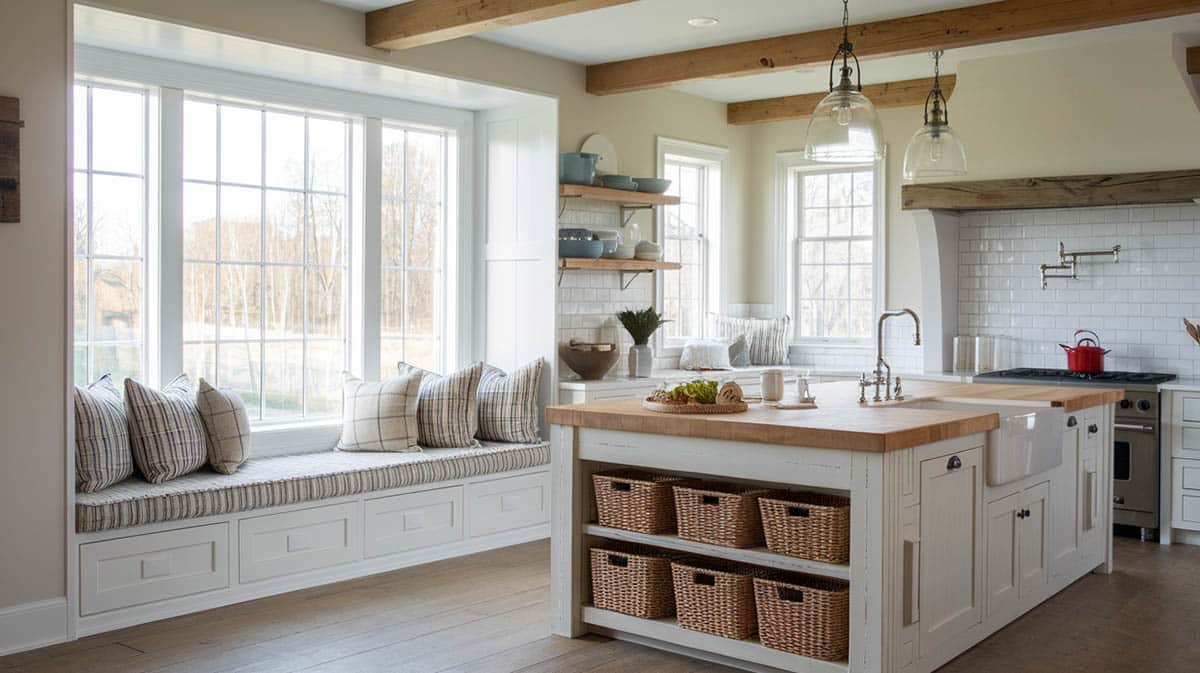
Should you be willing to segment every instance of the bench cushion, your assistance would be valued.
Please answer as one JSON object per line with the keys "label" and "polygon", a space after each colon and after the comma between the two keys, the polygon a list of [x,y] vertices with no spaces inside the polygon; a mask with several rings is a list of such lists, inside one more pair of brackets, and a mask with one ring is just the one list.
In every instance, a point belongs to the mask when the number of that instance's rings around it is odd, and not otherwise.
{"label": "bench cushion", "polygon": [[76,493],[76,531],[91,532],[218,515],[510,471],[549,464],[550,456],[548,443],[514,444],[483,442],[481,447],[425,450],[411,453],[352,453],[332,451],[248,460],[233,476],[206,471],[195,472],[161,484],[151,484],[136,478],[131,478],[97,493]]}

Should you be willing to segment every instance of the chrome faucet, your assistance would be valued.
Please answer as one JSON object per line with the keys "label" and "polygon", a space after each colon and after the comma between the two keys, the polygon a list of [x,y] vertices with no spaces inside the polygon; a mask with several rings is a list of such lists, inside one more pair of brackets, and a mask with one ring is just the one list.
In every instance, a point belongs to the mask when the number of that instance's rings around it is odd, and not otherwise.
{"label": "chrome faucet", "polygon": [[879,317],[876,336],[877,342],[877,358],[872,380],[867,379],[865,372],[860,378],[860,403],[866,403],[866,389],[873,385],[875,389],[872,402],[880,402],[886,400],[903,400],[900,378],[896,378],[894,392],[892,388],[892,376],[890,366],[884,358],[883,349],[883,330],[885,321],[889,318],[907,314],[913,318],[915,326],[914,345],[921,346],[920,317],[911,309],[905,308],[897,311],[885,311]]}

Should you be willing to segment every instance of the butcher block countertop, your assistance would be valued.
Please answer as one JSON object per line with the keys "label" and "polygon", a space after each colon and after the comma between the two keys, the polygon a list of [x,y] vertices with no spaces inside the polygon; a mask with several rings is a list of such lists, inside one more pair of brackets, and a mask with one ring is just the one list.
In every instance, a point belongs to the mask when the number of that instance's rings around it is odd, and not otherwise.
{"label": "butcher block countertop", "polygon": [[1069,412],[1120,401],[1124,392],[1117,388],[1063,387],[986,384],[962,384],[925,381],[905,382],[905,402],[858,405],[858,383],[840,382],[812,385],[819,408],[807,410],[782,410],[753,403],[745,413],[717,415],[673,415],[644,410],[638,398],[599,401],[585,404],[550,406],[546,412],[547,422],[551,424],[668,435],[820,448],[887,452],[999,428],[999,417],[996,413],[905,408],[903,404],[920,399],[936,398],[948,401],[991,400],[1035,406],[1053,406]]}

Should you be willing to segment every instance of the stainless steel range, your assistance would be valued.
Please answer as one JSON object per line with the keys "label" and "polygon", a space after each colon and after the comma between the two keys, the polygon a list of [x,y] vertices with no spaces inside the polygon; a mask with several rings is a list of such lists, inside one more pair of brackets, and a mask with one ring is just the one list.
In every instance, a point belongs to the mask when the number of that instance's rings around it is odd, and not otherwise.
{"label": "stainless steel range", "polygon": [[1122,387],[1125,391],[1125,398],[1115,405],[1113,484],[1114,524],[1140,528],[1144,538],[1148,530],[1159,528],[1159,497],[1160,405],[1158,385],[1177,378],[1172,374],[1121,372],[1114,371],[1091,375],[1079,374],[1065,370],[1021,368],[977,374],[973,380],[979,383],[1011,383],[1053,385],[1078,385],[1098,387]]}

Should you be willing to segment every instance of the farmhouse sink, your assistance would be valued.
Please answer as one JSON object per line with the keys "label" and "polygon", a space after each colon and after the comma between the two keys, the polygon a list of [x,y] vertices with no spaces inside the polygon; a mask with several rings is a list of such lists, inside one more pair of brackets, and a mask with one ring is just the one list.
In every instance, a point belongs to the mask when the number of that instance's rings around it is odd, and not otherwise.
{"label": "farmhouse sink", "polygon": [[899,405],[908,408],[936,410],[967,411],[998,414],[1001,420],[998,429],[987,432],[986,447],[987,483],[992,486],[998,486],[1058,467],[1062,462],[1064,414],[1060,408],[1045,406],[1032,406],[1025,402],[998,400],[979,400],[933,398],[917,400]]}

